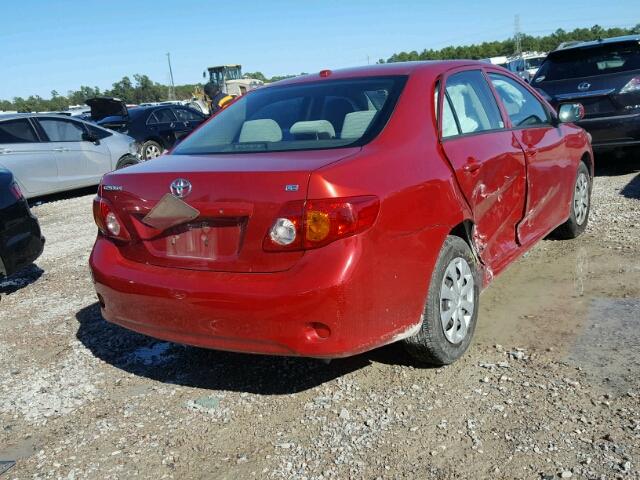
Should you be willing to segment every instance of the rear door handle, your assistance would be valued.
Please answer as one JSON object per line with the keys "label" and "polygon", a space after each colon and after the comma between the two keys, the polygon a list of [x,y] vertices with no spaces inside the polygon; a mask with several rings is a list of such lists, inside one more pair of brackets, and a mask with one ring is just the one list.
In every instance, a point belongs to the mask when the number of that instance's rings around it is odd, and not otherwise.
{"label": "rear door handle", "polygon": [[12,150],[5,148],[0,148],[0,154],[4,154],[11,153],[12,151]]}
{"label": "rear door handle", "polygon": [[469,173],[473,173],[477,171],[481,166],[481,163],[476,160],[475,158],[471,157],[469,157],[466,164],[462,168],[464,172]]}
{"label": "rear door handle", "polygon": [[70,151],[67,148],[63,147],[57,147],[59,148],[54,148],[53,151],[58,152],[65,152]]}
{"label": "rear door handle", "polygon": [[538,150],[536,149],[528,149],[524,152],[530,157],[535,157],[538,152]]}

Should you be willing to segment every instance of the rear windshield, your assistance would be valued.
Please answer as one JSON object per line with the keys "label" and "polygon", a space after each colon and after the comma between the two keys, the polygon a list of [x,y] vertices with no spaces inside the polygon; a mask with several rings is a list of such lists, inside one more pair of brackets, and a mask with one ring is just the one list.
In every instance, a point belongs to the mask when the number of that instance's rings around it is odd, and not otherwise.
{"label": "rear windshield", "polygon": [[636,42],[631,43],[621,43],[581,49],[571,49],[550,54],[536,75],[535,82],[548,81],[616,73],[640,69],[640,45]]}
{"label": "rear windshield", "polygon": [[234,153],[322,149],[361,145],[369,141],[379,133],[388,120],[406,79],[403,75],[391,77],[373,77],[268,87],[254,91],[240,99],[221,112],[177,146],[173,153],[178,154]]}

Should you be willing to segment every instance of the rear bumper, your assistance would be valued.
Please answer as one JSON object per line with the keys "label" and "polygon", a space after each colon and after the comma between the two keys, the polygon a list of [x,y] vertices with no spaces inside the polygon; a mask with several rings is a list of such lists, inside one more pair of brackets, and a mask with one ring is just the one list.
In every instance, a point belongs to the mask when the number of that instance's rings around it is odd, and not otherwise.
{"label": "rear bumper", "polygon": [[45,242],[45,238],[42,236],[39,224],[36,218],[31,215],[24,218],[20,223],[12,226],[11,231],[3,234],[4,238],[0,250],[0,254],[4,268],[0,264],[0,274],[9,275],[13,274],[32,263],[42,254]]}
{"label": "rear bumper", "polygon": [[385,308],[393,304],[393,299],[376,299],[377,281],[371,271],[374,261],[365,254],[362,241],[356,236],[307,253],[291,270],[275,273],[235,273],[200,271],[160,267],[133,262],[123,257],[113,243],[101,237],[97,239],[90,261],[96,290],[100,300],[103,317],[108,321],[153,337],[180,343],[216,349],[251,353],[332,358],[350,356],[397,340],[415,333],[419,327],[421,306],[425,298],[417,298],[412,313],[399,318],[398,312]]}
{"label": "rear bumper", "polygon": [[633,146],[640,145],[640,113],[605,117],[584,119],[577,124],[593,135],[592,145],[594,149],[598,150],[627,146]]}

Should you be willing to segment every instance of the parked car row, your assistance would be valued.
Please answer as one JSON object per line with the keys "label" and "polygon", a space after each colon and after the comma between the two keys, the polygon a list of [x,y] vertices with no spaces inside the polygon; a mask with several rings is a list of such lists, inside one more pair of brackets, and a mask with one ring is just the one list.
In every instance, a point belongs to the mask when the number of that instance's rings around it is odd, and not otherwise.
{"label": "parked car row", "polygon": [[138,163],[137,151],[138,147],[134,140],[127,136],[75,118],[50,114],[14,114],[0,117],[0,167],[4,167],[12,172],[25,197],[29,198],[79,188],[97,185],[104,174],[111,171]]}
{"label": "parked car row", "polygon": [[123,133],[135,139],[140,146],[140,154],[143,161],[156,158],[188,134],[205,120],[205,116],[191,107],[174,104],[168,104],[148,106],[129,107],[121,100],[109,97],[100,97],[87,100],[87,104],[91,107],[89,119],[101,126]]}

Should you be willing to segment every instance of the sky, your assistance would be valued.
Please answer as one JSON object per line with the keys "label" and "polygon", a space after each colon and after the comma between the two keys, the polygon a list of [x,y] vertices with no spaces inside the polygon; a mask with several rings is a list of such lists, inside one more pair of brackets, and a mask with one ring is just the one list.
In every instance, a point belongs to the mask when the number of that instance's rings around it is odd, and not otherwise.
{"label": "sky", "polygon": [[364,65],[398,52],[500,40],[513,36],[515,15],[519,15],[521,31],[526,34],[545,35],[559,28],[570,29],[594,25],[630,27],[640,22],[639,0],[611,0],[607,2],[584,0],[478,0],[431,1],[427,0],[242,0],[229,2],[192,0],[83,0],[22,0],[0,2],[0,99],[37,94],[49,99],[52,89],[64,94],[83,85],[107,88],[126,75],[144,74],[161,83],[170,82],[166,54],[170,51],[175,84],[202,82],[202,72],[209,66],[228,63],[241,63],[245,72],[261,71],[267,76],[318,71],[322,69]]}

